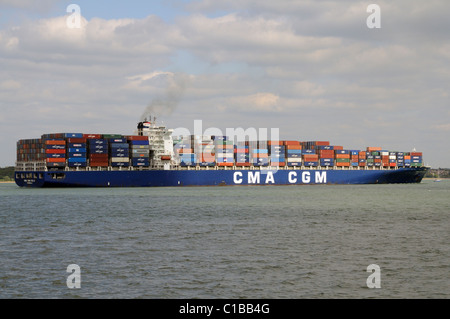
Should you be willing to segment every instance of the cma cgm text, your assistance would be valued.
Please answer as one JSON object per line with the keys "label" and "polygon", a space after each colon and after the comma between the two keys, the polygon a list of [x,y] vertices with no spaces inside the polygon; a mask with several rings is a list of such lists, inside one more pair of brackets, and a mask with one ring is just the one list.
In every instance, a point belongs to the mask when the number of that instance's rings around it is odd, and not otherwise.
{"label": "cma cgm text", "polygon": [[[263,173],[263,174],[259,171],[254,171],[242,172],[238,171],[233,174],[233,180],[234,184],[241,184],[247,182],[247,184],[274,184],[276,183],[275,179],[276,177],[272,171],[268,171]],[[326,171],[318,171],[314,172],[304,171],[299,174],[295,171],[290,171],[287,176],[287,183],[292,184],[296,184],[301,183],[305,184],[314,183],[318,184],[323,183],[327,183],[327,178]]]}

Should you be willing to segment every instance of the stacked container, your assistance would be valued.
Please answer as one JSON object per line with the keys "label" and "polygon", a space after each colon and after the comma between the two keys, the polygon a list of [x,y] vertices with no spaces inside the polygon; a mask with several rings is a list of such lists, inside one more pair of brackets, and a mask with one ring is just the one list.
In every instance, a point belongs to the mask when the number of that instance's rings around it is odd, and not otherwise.
{"label": "stacked container", "polygon": [[81,134],[76,134],[76,136],[74,137],[67,138],[67,154],[68,156],[67,161],[69,167],[87,167],[87,139]]}
{"label": "stacked container", "polygon": [[213,139],[214,139],[215,155],[215,159],[218,166],[233,166],[234,164],[234,142],[231,140],[226,136],[214,136]]}
{"label": "stacked container", "polygon": [[289,166],[301,166],[302,164],[302,147],[299,141],[283,141],[283,145],[285,146],[286,156],[286,164]]}
{"label": "stacked container", "polygon": [[271,166],[277,166],[282,167],[286,165],[286,146],[282,144],[284,143],[281,141],[269,141],[268,144]]}
{"label": "stacked container", "polygon": [[88,152],[89,166],[94,167],[109,167],[109,149],[108,140],[100,137],[96,136],[98,138],[88,138],[87,140]]}
{"label": "stacked container", "polygon": [[45,140],[46,165],[50,168],[61,168],[66,166],[66,143],[65,139],[61,138],[49,139]]}
{"label": "stacked container", "polygon": [[234,149],[235,163],[236,166],[251,166],[249,148],[249,142],[241,141],[237,141]]}
{"label": "stacked container", "polygon": [[351,154],[349,150],[335,150],[335,162],[336,166],[341,167],[349,167],[350,165],[350,160]]}
{"label": "stacked container", "polygon": [[149,141],[147,136],[127,136],[127,141],[129,145],[130,150],[129,154],[131,158],[131,165],[135,167],[146,167],[150,166],[150,150]]}
{"label": "stacked container", "polygon": [[45,145],[41,139],[24,139],[17,142],[17,161],[20,162],[45,161],[46,161]]}
{"label": "stacked container", "polygon": [[130,148],[128,143],[127,138],[122,137],[118,138],[119,137],[109,138],[110,162],[110,166],[115,167],[128,167],[130,162],[130,155],[129,148]]}

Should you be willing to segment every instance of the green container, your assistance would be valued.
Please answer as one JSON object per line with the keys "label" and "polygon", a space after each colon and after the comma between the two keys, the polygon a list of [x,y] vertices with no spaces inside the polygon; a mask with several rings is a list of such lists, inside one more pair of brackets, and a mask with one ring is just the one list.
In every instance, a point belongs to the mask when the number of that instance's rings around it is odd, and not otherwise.
{"label": "green container", "polygon": [[103,138],[105,139],[118,138],[123,138],[123,136],[119,134],[103,134]]}
{"label": "green container", "polygon": [[338,162],[350,162],[350,159],[348,158],[336,158],[335,161]]}

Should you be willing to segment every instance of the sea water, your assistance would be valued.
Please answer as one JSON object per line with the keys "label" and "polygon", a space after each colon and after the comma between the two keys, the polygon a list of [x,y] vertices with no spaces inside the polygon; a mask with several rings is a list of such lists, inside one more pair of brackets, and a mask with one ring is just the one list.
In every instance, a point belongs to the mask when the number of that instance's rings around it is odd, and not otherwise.
{"label": "sea water", "polygon": [[[435,182],[425,179],[421,184],[364,185],[247,186],[156,188],[87,188],[41,189],[20,188],[13,184],[0,184],[0,298],[262,298],[290,299],[323,298],[450,298],[450,181]],[[369,265],[379,266],[375,273]]]}

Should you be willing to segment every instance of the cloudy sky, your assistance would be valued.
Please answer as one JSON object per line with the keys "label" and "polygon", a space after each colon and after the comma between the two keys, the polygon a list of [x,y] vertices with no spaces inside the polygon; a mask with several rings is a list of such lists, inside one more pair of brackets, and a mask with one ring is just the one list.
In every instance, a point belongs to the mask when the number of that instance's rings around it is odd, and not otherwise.
{"label": "cloudy sky", "polygon": [[[14,165],[16,140],[40,137],[43,133],[67,132],[133,134],[138,122],[148,109],[169,127],[193,130],[194,120],[202,120],[203,128],[216,127],[225,132],[226,128],[279,128],[280,139],[326,140],[349,149],[364,149],[368,146],[380,146],[391,151],[423,151],[425,163],[434,167],[450,167],[450,106],[449,99],[450,77],[450,0],[415,1],[409,0],[360,1],[348,0],[204,0],[116,1],[0,0],[0,167]],[[372,14],[366,10],[372,2],[380,7],[381,28],[367,28],[367,18]],[[79,28],[73,28],[75,13],[66,9],[71,3],[79,5],[81,15]]]}

